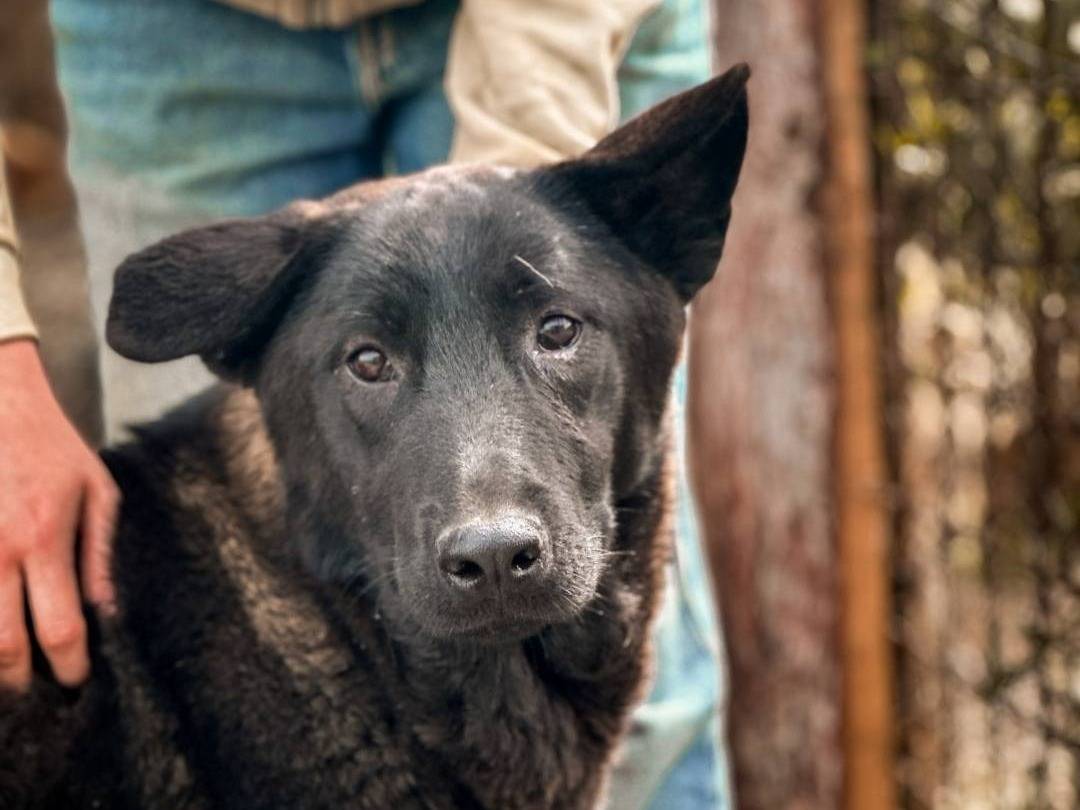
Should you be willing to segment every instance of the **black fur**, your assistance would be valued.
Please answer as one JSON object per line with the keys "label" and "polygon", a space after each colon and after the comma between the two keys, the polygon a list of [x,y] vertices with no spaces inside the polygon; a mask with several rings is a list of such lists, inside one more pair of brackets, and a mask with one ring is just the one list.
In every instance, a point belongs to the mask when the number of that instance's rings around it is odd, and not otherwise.
{"label": "black fur", "polygon": [[[107,333],[114,348],[148,362],[197,353],[229,383],[207,392],[104,456],[124,495],[114,558],[119,617],[93,626],[94,677],[82,691],[67,692],[39,674],[29,696],[0,695],[0,807],[323,808],[589,808],[599,800],[616,746],[648,676],[648,633],[668,552],[669,488],[666,405],[689,297],[713,275],[747,135],[744,67],[648,111],[577,160],[531,172],[442,168],[410,178],[360,186],[319,203],[302,203],[265,218],[230,222],[174,236],[129,258],[118,272]],[[521,516],[536,534],[539,554],[529,576],[484,590],[450,585],[438,551],[460,526],[502,526],[505,515]],[[542,351],[536,341],[538,325],[557,312],[583,324],[577,342],[563,352]],[[363,382],[347,361],[359,346],[378,346],[394,367],[380,382]]]}

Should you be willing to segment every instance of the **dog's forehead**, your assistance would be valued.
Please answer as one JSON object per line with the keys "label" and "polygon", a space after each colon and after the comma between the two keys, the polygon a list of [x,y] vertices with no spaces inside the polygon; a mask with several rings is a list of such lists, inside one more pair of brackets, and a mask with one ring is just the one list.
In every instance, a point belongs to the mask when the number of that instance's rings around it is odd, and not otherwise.
{"label": "dog's forehead", "polygon": [[500,187],[518,175],[519,171],[508,167],[488,166],[469,166],[465,167],[441,166],[416,174],[391,192],[401,198],[396,202],[401,209],[427,210],[433,207],[466,203],[470,200],[483,201],[489,197],[492,189]]}
{"label": "dog's forehead", "polygon": [[365,220],[381,214],[381,219],[394,218],[403,219],[420,214],[432,214],[444,210],[482,203],[501,188],[522,175],[521,170],[498,166],[477,165],[473,166],[439,166],[415,174],[366,181],[346,189],[316,204],[322,213],[335,213],[346,219]]}
{"label": "dog's forehead", "polygon": [[530,191],[529,183],[519,182],[520,172],[511,169],[442,167],[399,182],[347,212],[332,255],[339,272],[332,274],[340,279],[369,280],[391,268],[396,273],[417,273],[423,275],[457,275],[466,270],[472,282],[499,276],[511,260],[520,253],[527,263],[537,264],[564,258],[573,232],[550,207]]}
{"label": "dog's forehead", "polygon": [[370,214],[373,226],[380,230],[396,233],[421,230],[421,235],[447,238],[449,234],[439,234],[439,228],[454,228],[470,230],[489,230],[498,223],[503,229],[510,225],[525,226],[520,221],[524,209],[537,216],[543,208],[515,181],[520,173],[514,170],[491,167],[439,167],[419,174],[390,190],[371,205]]}

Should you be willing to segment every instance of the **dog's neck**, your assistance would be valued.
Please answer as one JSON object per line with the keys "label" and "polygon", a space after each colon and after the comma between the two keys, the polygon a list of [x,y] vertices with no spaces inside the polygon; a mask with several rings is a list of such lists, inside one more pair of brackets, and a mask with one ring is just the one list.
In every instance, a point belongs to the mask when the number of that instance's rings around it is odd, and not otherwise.
{"label": "dog's neck", "polygon": [[602,577],[597,595],[577,621],[550,626],[534,637],[512,644],[492,646],[433,640],[411,633],[393,633],[389,619],[380,630],[407,699],[401,701],[420,743],[447,771],[458,775],[481,806],[505,808],[592,807],[605,786],[601,764],[611,761],[632,710],[643,694],[650,665],[648,636],[662,585],[659,579],[665,555],[657,542],[665,528],[659,524],[663,509],[659,493],[654,508],[640,509],[620,527],[617,540],[620,552]]}
{"label": "dog's neck", "polygon": [[[378,677],[414,731],[416,742],[470,787],[481,806],[550,807],[556,799],[586,806],[602,788],[594,764],[611,755],[632,707],[641,696],[649,664],[647,637],[662,589],[662,569],[666,560],[671,477],[659,465],[633,497],[617,504],[619,517],[614,551],[595,598],[576,621],[549,627],[533,638],[511,645],[487,646],[432,640],[382,615],[370,601],[366,607],[337,587],[321,587],[317,602],[352,644],[373,654],[369,663],[380,672],[364,672],[362,677]],[[238,390],[223,401],[217,417],[223,429],[219,454],[228,476],[244,484],[230,489],[244,494],[244,502],[236,504],[270,547],[259,550],[271,567],[295,554],[295,546],[287,541],[286,494],[255,396]],[[522,795],[522,773],[534,773],[534,794]],[[513,777],[499,778],[513,768]]]}

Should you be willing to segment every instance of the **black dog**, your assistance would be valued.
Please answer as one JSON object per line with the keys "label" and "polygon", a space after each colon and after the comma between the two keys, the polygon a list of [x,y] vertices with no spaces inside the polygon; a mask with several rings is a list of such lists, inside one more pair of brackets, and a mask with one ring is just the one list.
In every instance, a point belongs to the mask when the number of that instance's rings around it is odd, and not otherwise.
{"label": "black dog", "polygon": [[125,356],[152,362],[198,353],[226,381],[104,456],[125,497],[114,554],[119,616],[93,625],[93,677],[86,689],[70,693],[39,676],[29,696],[0,696],[0,806],[77,808],[589,808],[599,803],[615,749],[648,675],[648,637],[668,553],[669,453],[665,413],[688,300],[714,274],[747,136],[746,69],[741,67],[657,107],[615,132],[582,158],[534,171],[451,168],[356,187],[319,203],[300,203],[267,217],[229,222],[180,234],[130,257],[118,271],[108,326],[109,342]]}

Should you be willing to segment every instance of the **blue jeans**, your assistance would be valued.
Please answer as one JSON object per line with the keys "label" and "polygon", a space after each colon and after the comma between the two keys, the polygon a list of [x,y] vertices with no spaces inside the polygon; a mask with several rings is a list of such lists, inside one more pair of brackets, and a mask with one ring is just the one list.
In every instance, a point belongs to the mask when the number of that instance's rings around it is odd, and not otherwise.
{"label": "blue jeans", "polygon": [[[226,216],[260,214],[298,198],[317,198],[367,178],[418,170],[446,159],[454,125],[441,85],[456,0],[434,0],[376,17],[348,29],[299,32],[207,0],[52,0],[59,70],[72,130],[71,169],[78,191],[90,258],[91,285],[99,327],[106,308],[113,269],[127,253],[180,228]],[[657,632],[658,676],[648,701],[638,712],[612,788],[611,807],[681,810],[727,807],[726,768],[717,736],[721,701],[717,631],[690,498],[683,479],[677,517],[677,557]],[[642,25],[625,58],[620,75],[621,102],[627,116],[707,77],[709,69],[703,0],[670,0]],[[132,365],[104,349],[103,368],[108,419],[114,438],[121,422],[150,417],[209,381],[205,370],[193,359],[153,367]],[[676,382],[677,427],[683,434],[684,369]]]}

